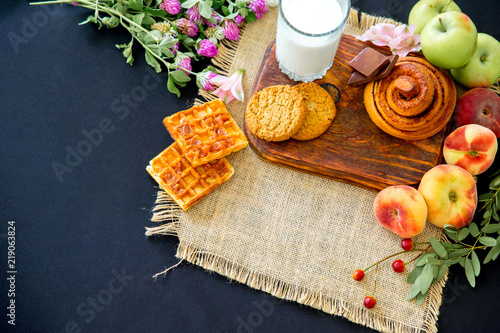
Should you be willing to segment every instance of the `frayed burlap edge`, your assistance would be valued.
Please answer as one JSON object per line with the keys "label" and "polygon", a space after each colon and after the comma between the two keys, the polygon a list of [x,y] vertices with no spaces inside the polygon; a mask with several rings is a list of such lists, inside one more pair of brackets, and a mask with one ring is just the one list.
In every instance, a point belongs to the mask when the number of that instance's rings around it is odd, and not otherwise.
{"label": "frayed burlap edge", "polygon": [[[329,314],[342,316],[351,321],[382,332],[402,332],[406,333],[429,332],[437,332],[437,321],[442,300],[443,289],[448,278],[448,273],[436,284],[430,287],[427,297],[428,304],[423,321],[422,327],[411,327],[404,323],[381,317],[366,309],[344,301],[340,301],[326,295],[298,286],[287,283],[252,270],[226,258],[214,253],[209,253],[187,242],[180,240],[176,255],[181,260],[177,264],[154,275],[155,278],[180,264],[184,260],[254,288],[271,294],[279,298],[300,303],[320,310]],[[160,226],[146,228],[146,236],[163,235],[178,236],[181,225],[179,221],[183,211],[165,192],[159,190],[153,212],[152,221],[162,223]],[[234,58],[238,49],[241,38],[237,41],[224,40],[219,47],[218,55],[211,61],[219,74],[228,75]],[[371,16],[352,8],[347,23],[352,28],[351,35],[361,34],[372,26],[379,23],[386,23],[401,24],[389,18]],[[200,89],[198,98],[194,102],[195,106],[218,97],[212,93]],[[490,88],[500,95],[500,88],[495,85]],[[446,240],[445,234],[441,232],[440,241]],[[241,27],[241,34],[245,32],[245,27]]]}

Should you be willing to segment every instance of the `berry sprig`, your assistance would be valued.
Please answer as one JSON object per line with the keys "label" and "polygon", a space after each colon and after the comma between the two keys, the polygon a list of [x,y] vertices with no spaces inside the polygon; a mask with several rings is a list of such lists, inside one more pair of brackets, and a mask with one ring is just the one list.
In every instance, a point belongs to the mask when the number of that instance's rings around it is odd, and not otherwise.
{"label": "berry sprig", "polygon": [[[407,283],[413,284],[406,299],[410,301],[415,298],[418,304],[422,304],[426,297],[431,285],[439,282],[445,275],[451,265],[458,264],[464,268],[466,277],[471,286],[475,288],[476,278],[481,270],[481,262],[477,250],[484,250],[488,251],[482,262],[484,264],[497,259],[500,254],[500,169],[492,175],[493,179],[489,184],[489,192],[479,196],[478,201],[484,204],[477,210],[474,219],[481,222],[472,222],[466,227],[458,229],[452,225],[447,224],[444,228],[447,237],[446,241],[440,241],[431,236],[428,242],[414,243],[412,239],[406,238],[401,241],[401,247],[405,250],[389,255],[363,270],[357,268],[353,273],[353,279],[361,282],[369,269],[376,267],[384,261],[407,252],[420,252],[416,257],[406,263],[399,259],[395,260],[392,264],[393,270],[397,273],[403,273],[409,263],[413,261],[414,267],[407,277]],[[365,297],[363,304],[368,308],[373,308],[377,302],[374,297],[375,289],[373,295]],[[428,245],[424,248],[414,248],[414,245]]]}
{"label": "berry sprig", "polygon": [[[355,281],[362,281],[365,276],[365,272],[375,267],[375,273],[377,276],[378,267],[381,263],[389,259],[408,252],[421,252],[415,258],[406,263],[399,259],[395,260],[392,264],[392,268],[396,273],[400,273],[404,272],[407,264],[417,259],[422,254],[428,251],[430,247],[424,248],[414,248],[414,245],[427,244],[425,243],[414,243],[412,239],[408,238],[404,238],[401,242],[402,251],[389,255],[364,269],[355,269],[352,276]],[[374,288],[373,292],[371,296],[366,296],[363,303],[365,307],[369,309],[373,308],[376,304],[375,294],[377,279],[376,275],[374,283]]]}

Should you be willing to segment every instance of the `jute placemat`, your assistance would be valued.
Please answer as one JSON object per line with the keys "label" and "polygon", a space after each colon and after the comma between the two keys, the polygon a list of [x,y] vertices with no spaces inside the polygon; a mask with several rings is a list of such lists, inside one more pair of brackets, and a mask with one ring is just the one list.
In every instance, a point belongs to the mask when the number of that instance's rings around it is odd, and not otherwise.
{"label": "jute placemat", "polygon": [[[379,267],[376,294],[377,306],[370,310],[363,307],[362,300],[372,293],[375,275],[371,270],[362,282],[353,281],[352,276],[353,269],[367,267],[387,255],[400,251],[400,237],[381,227],[374,217],[372,207],[376,193],[362,188],[295,171],[269,163],[262,159],[248,147],[227,157],[236,171],[231,179],[186,212],[182,212],[165,192],[159,191],[152,220],[163,224],[147,229],[146,235],[176,235],[179,239],[177,257],[283,299],[295,301],[380,331],[403,332],[435,332],[438,313],[446,278],[431,287],[428,296],[422,305],[405,299],[411,286],[406,283],[407,273],[394,274],[389,261]],[[230,74],[241,68],[245,68],[244,83],[246,99],[267,47],[276,36],[277,8],[270,8],[265,18],[246,26],[238,42],[224,45],[214,63],[223,73]],[[376,23],[389,20],[366,15],[352,10],[344,34],[358,35]],[[231,102],[228,109],[239,125],[243,127],[245,103]],[[414,240],[423,241],[432,236],[442,240],[441,230],[428,224],[424,232]],[[213,95],[201,93],[203,99],[212,99]]]}

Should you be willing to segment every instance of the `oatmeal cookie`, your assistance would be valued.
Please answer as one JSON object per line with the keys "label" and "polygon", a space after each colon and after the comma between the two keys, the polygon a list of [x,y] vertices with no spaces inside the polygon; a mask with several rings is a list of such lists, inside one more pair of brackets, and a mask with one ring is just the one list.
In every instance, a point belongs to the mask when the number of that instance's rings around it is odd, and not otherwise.
{"label": "oatmeal cookie", "polygon": [[333,100],[329,93],[318,84],[311,82],[300,83],[294,87],[298,89],[305,98],[306,109],[308,110],[306,118],[303,124],[295,134],[291,136],[293,139],[300,140],[311,140],[318,137],[328,129],[336,115],[336,108]]}
{"label": "oatmeal cookie", "polygon": [[305,99],[299,91],[293,87],[288,85],[275,85],[263,89],[253,95],[248,104],[245,114],[246,123],[249,130],[257,137],[269,141],[283,141],[288,139],[297,132],[302,125],[307,115],[307,109],[305,103]]}

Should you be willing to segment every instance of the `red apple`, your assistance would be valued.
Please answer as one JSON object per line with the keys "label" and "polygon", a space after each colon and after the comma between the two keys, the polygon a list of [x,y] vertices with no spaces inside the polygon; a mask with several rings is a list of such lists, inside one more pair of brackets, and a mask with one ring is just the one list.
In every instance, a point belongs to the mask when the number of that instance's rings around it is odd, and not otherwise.
{"label": "red apple", "polygon": [[449,164],[442,164],[434,167],[424,174],[419,185],[418,190],[424,198],[427,205],[427,220],[437,226],[443,228],[445,224],[451,224],[457,228],[461,228],[470,224],[473,218],[477,205],[477,191],[475,179],[468,171],[458,166]]}
{"label": "red apple", "polygon": [[493,90],[486,88],[475,88],[468,91],[458,98],[453,117],[456,128],[468,124],[478,124],[488,128],[494,132],[497,138],[500,138],[500,96],[496,94]]}
{"label": "red apple", "polygon": [[404,238],[410,238],[415,236],[422,232],[425,226],[427,214],[427,207],[424,199],[420,193],[414,188],[406,185],[390,186],[380,191],[375,198],[373,206],[374,213],[376,218],[383,227],[391,231]]}
{"label": "red apple", "polygon": [[498,147],[497,138],[494,132],[483,126],[475,124],[468,124],[458,128],[447,136],[444,142],[443,151],[443,156],[447,164],[457,165],[467,170],[474,176],[482,173],[488,169],[493,163]]}

